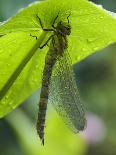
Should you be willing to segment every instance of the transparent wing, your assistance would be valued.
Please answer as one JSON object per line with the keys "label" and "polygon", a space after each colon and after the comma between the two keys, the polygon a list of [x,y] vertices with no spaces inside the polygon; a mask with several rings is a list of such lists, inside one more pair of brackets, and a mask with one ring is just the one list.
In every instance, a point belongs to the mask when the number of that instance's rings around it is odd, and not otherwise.
{"label": "transparent wing", "polygon": [[85,111],[83,106],[81,102],[75,79],[75,77],[71,63],[71,60],[67,50],[64,54],[63,57],[62,57],[58,59],[56,65],[55,65],[53,70],[50,84],[49,89],[49,99],[50,101],[53,105],[56,110],[62,118],[64,121],[73,132],[77,132],[81,130],[84,130],[86,123],[85,115]]}

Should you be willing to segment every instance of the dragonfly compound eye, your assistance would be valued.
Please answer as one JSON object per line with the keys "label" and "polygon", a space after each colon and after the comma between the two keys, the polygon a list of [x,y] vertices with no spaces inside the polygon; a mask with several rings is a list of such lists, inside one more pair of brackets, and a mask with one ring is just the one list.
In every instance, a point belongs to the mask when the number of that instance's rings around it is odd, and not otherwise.
{"label": "dragonfly compound eye", "polygon": [[71,31],[71,29],[70,25],[68,25],[67,30],[67,35],[70,35]]}
{"label": "dragonfly compound eye", "polygon": [[63,26],[63,34],[66,35],[70,35],[71,31],[71,27],[68,23],[68,25]]}
{"label": "dragonfly compound eye", "polygon": [[56,29],[59,35],[60,34],[62,36],[70,35],[71,31],[71,25],[70,27],[69,23],[67,23],[59,22],[56,28]]}

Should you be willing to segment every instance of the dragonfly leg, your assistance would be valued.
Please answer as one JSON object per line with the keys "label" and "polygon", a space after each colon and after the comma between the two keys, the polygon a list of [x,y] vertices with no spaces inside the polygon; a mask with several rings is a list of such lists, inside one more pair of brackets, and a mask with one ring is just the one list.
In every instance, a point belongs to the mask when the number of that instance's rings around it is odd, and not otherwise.
{"label": "dragonfly leg", "polygon": [[69,22],[69,18],[71,14],[71,13],[67,16],[68,24],[71,23]]}
{"label": "dragonfly leg", "polygon": [[47,45],[48,46],[49,46],[48,43],[54,35],[51,35],[48,39],[43,45],[39,47],[41,49]]}
{"label": "dragonfly leg", "polygon": [[35,37],[37,41],[37,36],[34,36],[30,34],[31,37]]}
{"label": "dragonfly leg", "polygon": [[59,12],[58,14],[55,18],[52,25],[52,26],[55,30],[56,28],[54,25],[59,15]]}
{"label": "dragonfly leg", "polygon": [[39,21],[41,27],[43,31],[54,31],[54,29],[48,29],[44,28],[43,24],[39,16],[37,14],[36,16]]}
{"label": "dragonfly leg", "polygon": [[55,39],[53,37],[52,41],[53,47],[55,44]]}

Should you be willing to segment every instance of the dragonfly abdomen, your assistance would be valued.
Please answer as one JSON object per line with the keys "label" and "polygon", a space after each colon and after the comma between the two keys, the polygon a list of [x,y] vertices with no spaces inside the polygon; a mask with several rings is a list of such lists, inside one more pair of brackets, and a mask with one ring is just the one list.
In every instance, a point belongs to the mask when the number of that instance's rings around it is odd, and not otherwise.
{"label": "dragonfly abdomen", "polygon": [[37,124],[36,128],[37,126],[37,133],[38,133],[43,145],[44,145],[44,134],[45,120],[46,113],[47,105],[48,100],[44,98],[41,98],[40,96],[39,108],[38,117]]}
{"label": "dragonfly abdomen", "polygon": [[43,72],[42,85],[40,97],[39,106],[39,110],[37,123],[36,128],[37,126],[37,131],[41,140],[43,145],[44,145],[44,135],[45,119],[47,106],[49,93],[49,88],[51,76],[53,67],[56,61],[56,55],[53,56],[52,54],[52,50],[49,50],[46,56],[45,61],[45,66]]}

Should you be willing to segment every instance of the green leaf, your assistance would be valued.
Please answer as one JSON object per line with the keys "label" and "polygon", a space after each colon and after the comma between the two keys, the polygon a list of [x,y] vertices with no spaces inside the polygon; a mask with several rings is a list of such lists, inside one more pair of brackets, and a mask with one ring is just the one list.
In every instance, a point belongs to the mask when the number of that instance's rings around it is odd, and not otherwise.
{"label": "green leaf", "polygon": [[[67,16],[71,13],[70,19],[71,29],[71,34],[68,39],[69,44],[68,49],[70,55],[73,63],[75,63],[83,59],[94,52],[100,49],[105,47],[110,44],[116,42],[116,19],[111,16],[104,10],[98,7],[94,4],[85,0],[69,0],[65,1],[59,0],[49,0],[44,2],[40,2],[33,4],[27,8],[22,10],[15,16],[10,19],[6,22],[0,25],[0,117],[2,117],[16,107],[35,91],[41,86],[41,82],[42,72],[44,65],[44,61],[45,57],[48,47],[40,50],[39,46],[44,43],[47,38],[51,35],[50,32],[43,32],[37,18],[37,14],[41,19],[45,28],[50,28],[55,18],[59,12],[58,21],[67,21]],[[37,36],[38,40],[33,36]]]}

